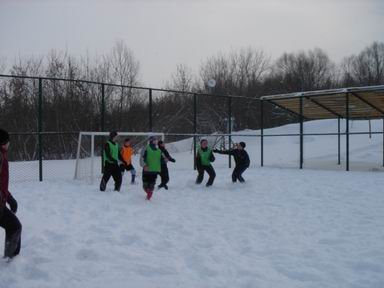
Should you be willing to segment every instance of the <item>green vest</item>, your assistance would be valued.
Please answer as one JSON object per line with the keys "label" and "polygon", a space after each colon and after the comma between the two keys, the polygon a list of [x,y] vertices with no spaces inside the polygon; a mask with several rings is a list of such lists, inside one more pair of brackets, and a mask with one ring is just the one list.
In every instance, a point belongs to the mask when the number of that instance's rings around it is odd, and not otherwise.
{"label": "green vest", "polygon": [[201,147],[198,149],[199,157],[200,155],[201,164],[204,166],[209,166],[211,162],[210,159],[211,154],[212,152],[210,148],[206,148],[208,149],[205,151],[202,150]]}
{"label": "green vest", "polygon": [[148,145],[146,149],[146,162],[145,160],[149,172],[161,172],[161,150],[159,149],[154,150]]}
{"label": "green vest", "polygon": [[109,144],[109,149],[111,158],[107,156],[107,155],[104,149],[103,154],[104,164],[105,166],[105,162],[113,163],[113,162],[118,160],[119,148],[119,147],[118,143],[112,143],[111,141],[107,141],[108,146]]}

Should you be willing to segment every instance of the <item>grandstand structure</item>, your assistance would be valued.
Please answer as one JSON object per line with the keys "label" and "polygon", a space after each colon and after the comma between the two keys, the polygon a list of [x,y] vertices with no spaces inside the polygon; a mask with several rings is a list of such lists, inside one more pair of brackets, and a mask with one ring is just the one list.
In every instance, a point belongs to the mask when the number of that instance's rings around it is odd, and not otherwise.
{"label": "grandstand structure", "polygon": [[[265,96],[261,97],[261,109],[260,113],[261,117],[261,166],[263,166],[264,153],[263,152],[263,122],[264,116],[263,105],[266,101],[298,117],[300,125],[300,129],[299,133],[300,139],[300,169],[303,169],[303,150],[304,144],[303,137],[310,134],[303,134],[303,124],[305,120],[334,119],[338,119],[338,133],[312,134],[311,135],[338,135],[338,164],[340,164],[340,139],[341,135],[345,135],[346,139],[346,170],[349,171],[349,155],[350,135],[355,134],[366,134],[369,132],[359,132],[351,133],[349,127],[349,121],[356,119],[383,119],[383,132],[371,132],[378,134],[383,134],[383,167],[384,165],[384,85],[377,86],[357,87],[303,92]],[[340,124],[340,119],[345,119],[346,123],[345,133],[341,133]]]}

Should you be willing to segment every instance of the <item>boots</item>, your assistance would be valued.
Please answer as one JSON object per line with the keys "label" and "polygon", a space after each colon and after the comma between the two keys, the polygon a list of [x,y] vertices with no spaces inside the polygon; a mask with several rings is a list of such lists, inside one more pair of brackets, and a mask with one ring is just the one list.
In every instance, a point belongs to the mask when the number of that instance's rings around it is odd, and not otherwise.
{"label": "boots", "polygon": [[153,194],[153,190],[147,188],[145,191],[147,194],[146,200],[150,200]]}
{"label": "boots", "polygon": [[105,180],[104,181],[104,177],[101,181],[100,186],[100,191],[104,192],[106,189],[106,184],[107,184]]}
{"label": "boots", "polygon": [[21,228],[17,230],[10,233],[6,233],[6,238],[4,248],[4,258],[12,258],[17,255],[18,255],[20,251],[21,237]]}

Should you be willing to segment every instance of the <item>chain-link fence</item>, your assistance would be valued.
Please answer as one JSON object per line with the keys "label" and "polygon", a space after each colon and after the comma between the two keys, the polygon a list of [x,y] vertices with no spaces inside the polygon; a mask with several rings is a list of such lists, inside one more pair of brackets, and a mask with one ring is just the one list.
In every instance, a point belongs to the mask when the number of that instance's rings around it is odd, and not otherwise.
{"label": "chain-link fence", "polygon": [[[257,112],[252,110],[257,106],[258,98],[223,95],[215,95],[199,92],[189,92],[118,85],[91,81],[8,75],[0,75],[0,119],[2,128],[8,130],[11,135],[11,147],[9,154],[12,170],[11,178],[19,180],[56,179],[73,177],[79,131],[116,131],[139,132],[160,132],[166,135],[165,141],[169,143],[185,139],[190,141],[192,155],[200,138],[214,133],[218,135],[209,137],[217,147],[226,148],[232,147],[233,143],[229,134],[237,130],[258,128]],[[98,138],[96,145],[101,152],[104,139]]]}

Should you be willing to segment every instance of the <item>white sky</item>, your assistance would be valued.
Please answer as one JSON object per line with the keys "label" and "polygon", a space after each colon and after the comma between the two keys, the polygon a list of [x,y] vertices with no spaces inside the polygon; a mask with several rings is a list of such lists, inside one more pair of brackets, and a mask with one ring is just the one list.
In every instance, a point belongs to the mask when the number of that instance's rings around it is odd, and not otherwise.
{"label": "white sky", "polygon": [[141,80],[147,86],[160,87],[175,70],[177,64],[186,64],[196,72],[205,59],[218,53],[249,46],[258,49],[262,49],[275,59],[284,52],[312,49],[316,47],[324,49],[334,61],[338,61],[343,57],[359,52],[374,41],[384,41],[384,0],[378,0],[141,0],[0,0],[0,58],[6,58],[8,64],[12,64],[16,56],[45,56],[51,49],[66,50],[73,55],[85,55],[87,50],[94,55],[100,55],[110,50],[117,40],[123,40],[133,51],[141,66]]}

